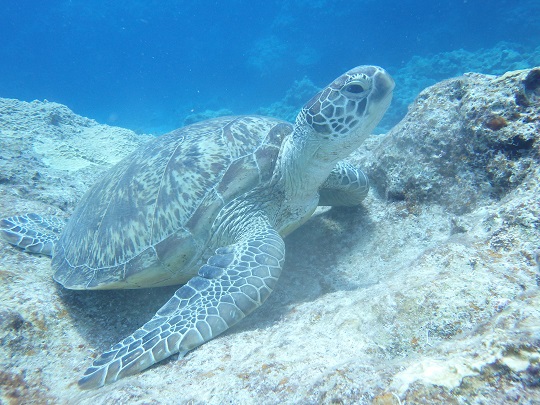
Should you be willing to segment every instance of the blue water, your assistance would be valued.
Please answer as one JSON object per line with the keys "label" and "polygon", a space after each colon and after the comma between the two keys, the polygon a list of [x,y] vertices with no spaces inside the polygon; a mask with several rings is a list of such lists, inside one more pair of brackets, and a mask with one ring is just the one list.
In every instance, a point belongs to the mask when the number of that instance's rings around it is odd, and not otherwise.
{"label": "blue water", "polygon": [[[523,1],[483,0],[455,1],[336,0],[192,1],[90,0],[56,1],[0,0],[0,96],[25,100],[44,99],[65,104],[77,113],[105,123],[127,127],[142,132],[162,133],[182,125],[188,116],[210,110],[225,109],[236,114],[258,112],[283,98],[295,81],[307,78],[316,86],[323,86],[347,69],[360,64],[378,64],[396,74],[397,89],[404,95],[395,102],[393,120],[397,120],[409,100],[424,86],[470,67],[489,73],[493,70],[506,70],[505,59],[483,65],[487,53],[493,59],[508,46],[519,56],[510,54],[513,65],[507,68],[528,67],[537,61],[535,52],[540,52],[540,4],[538,0]],[[412,84],[418,69],[423,70],[421,83]],[[442,59],[436,55],[451,53]]]}

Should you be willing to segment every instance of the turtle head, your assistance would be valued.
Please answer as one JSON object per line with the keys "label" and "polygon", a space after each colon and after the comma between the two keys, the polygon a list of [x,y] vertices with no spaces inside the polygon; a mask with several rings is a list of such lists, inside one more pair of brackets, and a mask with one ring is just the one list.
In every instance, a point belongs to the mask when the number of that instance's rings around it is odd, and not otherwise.
{"label": "turtle head", "polygon": [[359,66],[341,75],[315,96],[303,107],[296,120],[296,133],[301,134],[303,139],[316,147],[311,149],[316,152],[316,158],[329,161],[339,160],[347,156],[361,144],[381,120],[391,101],[394,82],[390,75],[382,68],[374,66]]}

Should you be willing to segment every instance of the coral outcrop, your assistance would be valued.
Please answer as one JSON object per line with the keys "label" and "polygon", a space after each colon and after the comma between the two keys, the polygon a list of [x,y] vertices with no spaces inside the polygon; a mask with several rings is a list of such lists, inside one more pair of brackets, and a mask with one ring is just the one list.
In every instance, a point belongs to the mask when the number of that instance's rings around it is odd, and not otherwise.
{"label": "coral outcrop", "polygon": [[391,201],[423,202],[435,202],[455,213],[469,212],[480,205],[500,200],[537,170],[540,159],[540,146],[537,141],[540,125],[539,107],[540,101],[540,68],[508,73],[499,77],[471,73],[458,78],[444,81],[423,91],[417,98],[406,117],[382,140],[380,145],[368,159],[369,174],[378,192]]}

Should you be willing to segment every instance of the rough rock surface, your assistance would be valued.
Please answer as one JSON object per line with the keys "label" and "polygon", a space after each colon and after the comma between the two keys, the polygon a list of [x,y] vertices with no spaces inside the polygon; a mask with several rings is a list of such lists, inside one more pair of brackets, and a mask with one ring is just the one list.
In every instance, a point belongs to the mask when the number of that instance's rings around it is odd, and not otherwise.
{"label": "rough rock surface", "polygon": [[536,142],[540,126],[538,112],[540,101],[540,70],[511,72],[499,77],[471,73],[458,78],[445,81],[420,93],[407,115],[382,142],[375,152],[367,157],[370,164],[364,164],[379,192],[392,201],[436,203],[455,213],[469,212],[481,205],[500,200],[538,169],[539,146]]}
{"label": "rough rock surface", "polygon": [[[94,357],[142,324],[169,298],[175,288],[129,291],[66,291],[53,283],[48,258],[27,255],[1,242],[0,247],[0,385],[2,400],[7,403],[281,403],[440,404],[509,403],[531,404],[540,402],[540,143],[539,70],[512,72],[500,77],[470,74],[438,84],[421,93],[406,118],[385,137],[375,137],[352,157],[368,169],[375,188],[361,208],[323,210],[287,239],[287,264],[277,289],[264,306],[228,332],[195,350],[179,361],[167,360],[141,373],[95,391],[79,392],[75,382]],[[74,202],[101,171],[143,140],[116,128],[99,127],[107,134],[99,147],[97,138],[87,141],[88,129],[98,125],[52,103],[26,103],[0,99],[0,173],[0,216],[29,211],[70,213]],[[70,157],[74,147],[88,164],[73,170],[61,165],[64,149]],[[61,121],[47,119],[55,108],[63,112]]]}
{"label": "rough rock surface", "polygon": [[[0,185],[8,193],[2,193],[4,198],[18,197],[23,201],[37,201],[47,204],[47,209],[54,211],[61,210],[69,214],[73,209],[75,204],[90,185],[94,183],[102,171],[116,163],[130,151],[149,140],[149,136],[137,135],[131,130],[99,124],[93,120],[76,115],[64,105],[46,101],[25,102],[13,99],[0,99]],[[15,200],[13,205],[4,204],[2,214],[6,212],[20,212]]]}

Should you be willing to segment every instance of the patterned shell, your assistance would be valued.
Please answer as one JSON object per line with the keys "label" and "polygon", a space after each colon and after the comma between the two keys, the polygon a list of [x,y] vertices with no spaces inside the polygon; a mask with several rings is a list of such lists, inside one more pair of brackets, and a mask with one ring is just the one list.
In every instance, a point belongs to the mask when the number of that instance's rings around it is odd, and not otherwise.
{"label": "patterned shell", "polygon": [[211,226],[219,211],[225,204],[271,178],[282,141],[292,130],[291,124],[271,118],[252,116],[223,117],[194,124],[174,131],[149,142],[109,170],[102,179],[85,194],[63,232],[54,250],[52,266],[56,271],[54,279],[66,287],[76,289],[139,288],[183,283],[190,279],[198,269],[210,236]]}

